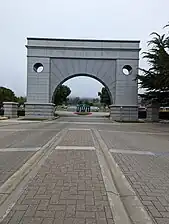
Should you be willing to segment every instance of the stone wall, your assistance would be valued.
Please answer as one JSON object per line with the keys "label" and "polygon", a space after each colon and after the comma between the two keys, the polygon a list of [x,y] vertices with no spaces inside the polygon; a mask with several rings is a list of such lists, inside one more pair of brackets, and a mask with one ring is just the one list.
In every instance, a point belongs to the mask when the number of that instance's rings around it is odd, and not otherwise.
{"label": "stone wall", "polygon": [[138,119],[138,107],[136,106],[117,106],[111,105],[110,108],[110,117],[112,120],[121,121],[137,121]]}
{"label": "stone wall", "polygon": [[13,118],[17,118],[18,103],[14,102],[5,102],[3,103],[4,107],[4,116],[6,117]]}
{"label": "stone wall", "polygon": [[54,109],[55,105],[51,103],[46,104],[40,103],[25,103],[25,117],[28,118],[41,118],[50,119],[54,118]]}

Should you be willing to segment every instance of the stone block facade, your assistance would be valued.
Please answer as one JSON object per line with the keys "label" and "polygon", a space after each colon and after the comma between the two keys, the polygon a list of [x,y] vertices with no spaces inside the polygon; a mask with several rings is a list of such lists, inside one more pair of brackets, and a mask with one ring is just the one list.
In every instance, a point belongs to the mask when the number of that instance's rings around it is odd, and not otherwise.
{"label": "stone block facade", "polygon": [[110,108],[110,116],[112,120],[121,121],[137,121],[138,119],[138,107],[136,106],[117,106],[111,105]]}
{"label": "stone block facade", "polygon": [[46,104],[40,103],[27,103],[29,102],[25,103],[25,117],[28,118],[36,118],[53,119],[54,117],[54,115],[55,105],[51,103]]}
{"label": "stone block facade", "polygon": [[14,102],[5,102],[3,103],[4,109],[4,116],[10,118],[17,118],[18,103]]}
{"label": "stone block facade", "polygon": [[158,122],[159,120],[159,105],[149,105],[147,108],[147,119],[145,120],[152,122]]}
{"label": "stone block facade", "polygon": [[[28,103],[38,104],[38,106],[33,109],[39,108],[39,104],[47,105],[54,102],[54,94],[57,87],[61,85],[66,81],[77,76],[84,76],[93,78],[102,83],[108,91],[111,103],[115,106],[112,113],[111,112],[112,118],[119,118],[120,114],[119,105],[125,106],[122,108],[123,114],[123,119],[126,120],[128,115],[128,120],[136,120],[136,109],[138,102],[138,84],[136,78],[138,73],[139,61],[139,41],[121,40],[106,40],[62,39],[40,38],[27,38],[27,99]],[[30,113],[27,109],[30,110],[26,105],[26,114]],[[42,110],[35,114],[41,114]],[[43,110],[46,110],[46,105]]]}

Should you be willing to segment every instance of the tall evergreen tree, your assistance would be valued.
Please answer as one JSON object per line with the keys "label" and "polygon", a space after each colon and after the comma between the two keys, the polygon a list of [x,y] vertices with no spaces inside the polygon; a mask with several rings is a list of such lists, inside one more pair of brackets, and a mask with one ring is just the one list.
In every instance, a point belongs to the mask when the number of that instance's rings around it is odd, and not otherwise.
{"label": "tall evergreen tree", "polygon": [[142,74],[138,75],[139,83],[141,87],[146,89],[145,94],[140,95],[149,102],[154,100],[162,104],[168,104],[169,102],[169,49],[169,36],[165,34],[161,35],[157,33],[153,32],[151,35],[153,36],[151,40],[148,43],[148,47],[150,47],[149,51],[142,53],[144,54],[143,58],[147,59],[149,65],[149,69],[148,70],[144,69],[140,69],[142,72]]}

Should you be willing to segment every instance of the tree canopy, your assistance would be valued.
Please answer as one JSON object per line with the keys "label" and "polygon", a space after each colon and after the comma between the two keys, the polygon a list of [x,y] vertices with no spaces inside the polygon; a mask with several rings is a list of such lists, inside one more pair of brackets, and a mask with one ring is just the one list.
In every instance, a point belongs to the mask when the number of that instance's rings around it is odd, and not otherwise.
{"label": "tree canopy", "polygon": [[70,99],[69,97],[68,103],[71,105],[77,105],[79,103],[80,99],[80,97],[71,97]]}
{"label": "tree canopy", "polygon": [[20,105],[25,103],[26,101],[26,97],[21,96],[19,97],[16,96],[14,92],[10,89],[5,87],[0,87],[0,107],[2,107],[4,101],[5,102],[18,102],[19,107]]}
{"label": "tree canopy", "polygon": [[4,87],[0,87],[0,103],[2,104],[4,102],[11,102],[9,101],[13,102],[16,102],[17,100],[17,98],[12,90]]}
{"label": "tree canopy", "polygon": [[103,107],[108,106],[112,103],[111,102],[110,97],[108,92],[106,88],[104,86],[101,91],[102,92],[98,92],[98,96],[100,97],[100,102],[105,106]]}
{"label": "tree canopy", "polygon": [[162,104],[168,104],[169,102],[169,49],[169,35],[164,34],[162,35],[154,32],[151,34],[152,38],[148,43],[149,50],[148,51],[143,53],[144,54],[143,58],[147,60],[149,65],[149,69],[140,69],[142,73],[142,74],[138,75],[139,83],[141,87],[146,89],[145,94],[140,94],[140,96],[146,100],[148,101],[146,102],[155,101],[159,102]]}
{"label": "tree canopy", "polygon": [[21,97],[17,97],[17,101],[19,105],[19,106],[24,104],[26,101],[26,97],[20,96]]}
{"label": "tree canopy", "polygon": [[56,105],[60,105],[64,103],[67,103],[68,98],[66,98],[70,95],[71,91],[69,87],[65,85],[60,85],[60,86],[56,88],[55,93],[54,91],[53,101]]}

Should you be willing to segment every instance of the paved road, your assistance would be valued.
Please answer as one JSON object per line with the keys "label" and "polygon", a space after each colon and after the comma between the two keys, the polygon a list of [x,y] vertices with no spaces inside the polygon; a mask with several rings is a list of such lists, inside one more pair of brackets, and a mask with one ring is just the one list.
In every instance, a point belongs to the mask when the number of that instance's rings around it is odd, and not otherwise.
{"label": "paved road", "polygon": [[52,152],[34,178],[28,184],[25,190],[11,211],[2,222],[7,224],[18,223],[96,223],[114,223],[114,215],[111,211],[107,193],[97,154],[97,148],[91,130],[97,130],[105,143],[109,151],[133,188],[144,206],[155,223],[160,224],[169,224],[169,125],[163,124],[128,124],[112,123],[107,118],[89,117],[63,117],[57,120],[48,122],[31,122],[27,123],[17,122],[0,122],[0,186],[34,154],[53,137],[66,127],[67,131],[57,145],[57,149]]}
{"label": "paved road", "polygon": [[28,160],[34,153],[54,136],[66,125],[62,124],[57,124],[41,122],[31,122],[27,123],[23,122],[10,121],[8,122],[1,122],[0,125],[0,185],[2,184]]}
{"label": "paved road", "polygon": [[[70,111],[56,111],[56,112],[58,115],[64,117],[62,116],[67,117],[78,117],[82,115],[79,115],[75,114],[76,110],[72,112]],[[92,112],[92,110],[90,115],[86,115],[86,117],[106,117],[110,115],[110,113],[108,112]]]}

